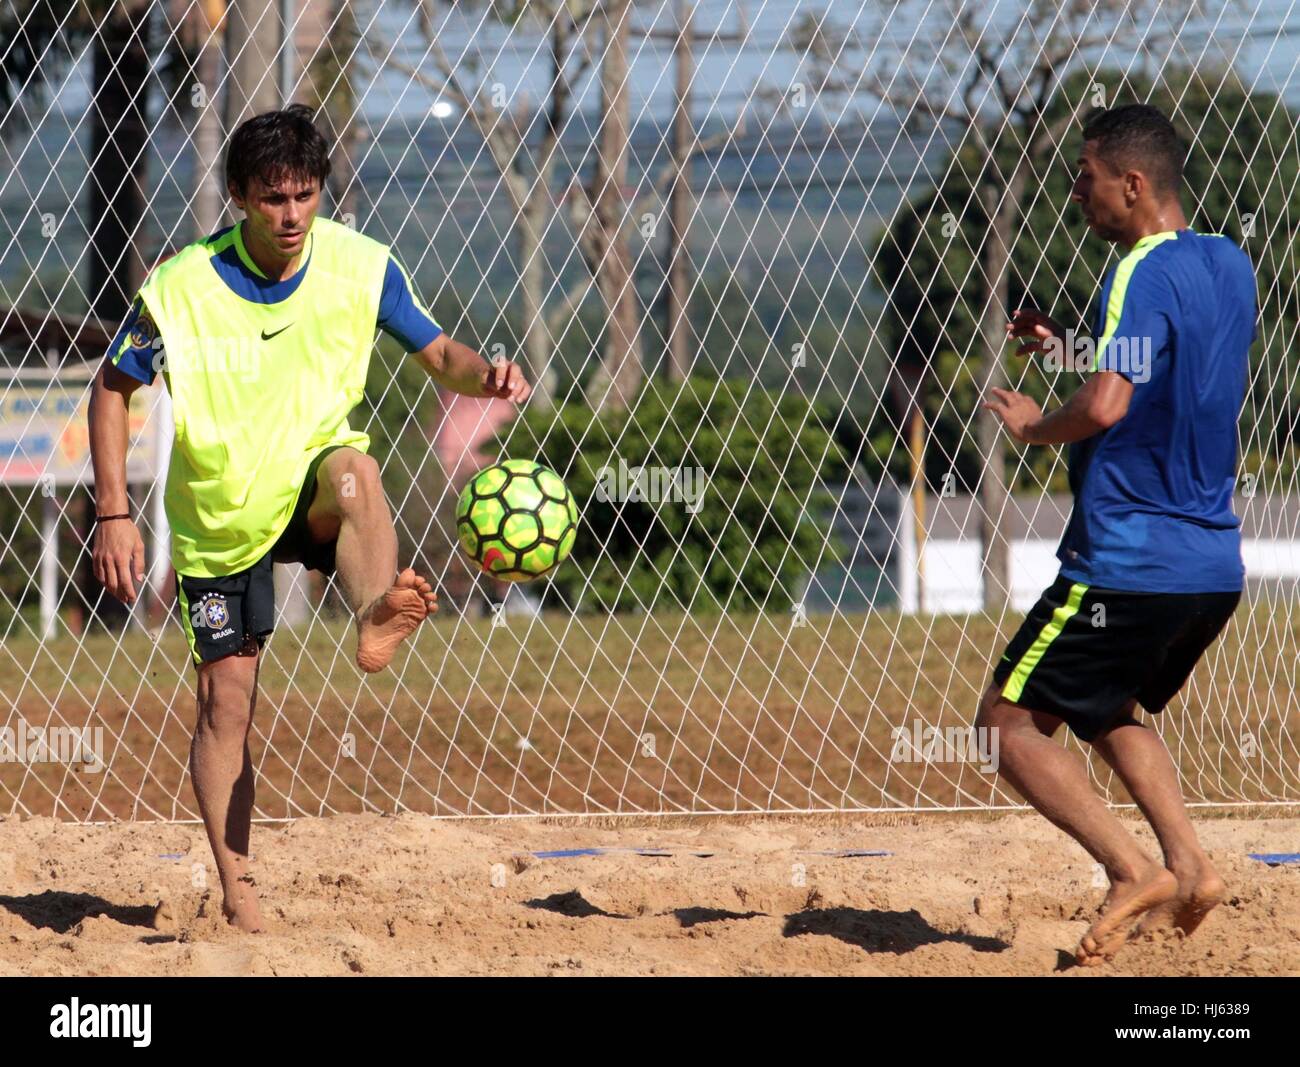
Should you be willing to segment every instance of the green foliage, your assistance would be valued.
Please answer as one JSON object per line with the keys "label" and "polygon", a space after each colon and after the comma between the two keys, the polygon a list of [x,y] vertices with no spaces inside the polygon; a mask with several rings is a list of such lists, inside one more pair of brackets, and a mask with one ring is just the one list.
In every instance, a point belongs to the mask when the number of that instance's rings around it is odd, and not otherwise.
{"label": "green foliage", "polygon": [[[92,25],[91,18],[102,18],[109,4],[103,0],[92,0],[69,12],[51,0],[8,0],[0,11],[0,115],[7,116],[21,93],[28,92],[36,103],[44,103],[46,82],[60,80],[72,65],[76,47],[83,44]],[[18,127],[26,127],[25,108],[18,108],[11,122]]]}
{"label": "green foliage", "polygon": [[[1146,101],[1169,113],[1190,145],[1184,201],[1191,227],[1203,233],[1225,233],[1243,246],[1256,266],[1263,324],[1252,357],[1251,383],[1242,420],[1242,469],[1290,479],[1297,466],[1296,422],[1300,406],[1293,375],[1286,371],[1284,338],[1294,335],[1300,314],[1296,275],[1298,237],[1293,220],[1300,216],[1300,186],[1280,176],[1279,161],[1296,157],[1296,118],[1270,93],[1251,93],[1232,76],[1208,80],[1168,71],[1158,88],[1133,78],[1120,93],[1121,75],[1080,74],[1068,79],[1047,111],[1049,123],[1077,108],[1085,114],[1094,82],[1106,84],[1111,104]],[[991,230],[983,199],[988,183],[1008,174],[1021,151],[1021,132],[1007,126],[995,148],[996,167],[987,168],[970,140],[938,169],[944,180],[901,210],[893,227],[882,236],[874,260],[879,286],[891,295],[885,330],[900,364],[925,367],[929,380],[924,403],[929,430],[925,476],[933,489],[953,470],[959,487],[970,492],[978,482],[981,465],[973,430],[979,400],[977,322],[985,294],[980,255]],[[1117,251],[1086,231],[1081,213],[1069,202],[1077,135],[1060,152],[1033,159],[1012,247],[1007,312],[1024,305],[1046,311],[1068,328],[1090,334],[1097,294]],[[1003,360],[1010,384],[1051,408],[1079,384],[1069,371],[1048,376],[1038,363],[1022,360],[1008,344]],[[1054,449],[1008,449],[1009,474],[1016,488],[1065,490],[1065,470]],[[890,443],[888,413],[881,411],[870,435],[878,450]]]}
{"label": "green foliage", "polygon": [[[197,112],[177,102],[192,88],[197,50],[186,33],[173,32],[159,4],[142,3],[126,6],[119,0],[76,0],[75,4],[55,0],[7,0],[0,8],[0,137],[16,136],[31,130],[30,117],[46,106],[52,89],[75,68],[79,55],[88,54],[96,38],[111,50],[138,33],[149,55],[156,58],[152,73],[167,104],[162,109],[161,122],[185,121]],[[97,121],[104,121],[97,108],[89,110]],[[23,106],[14,105],[23,96]]]}
{"label": "green foliage", "polygon": [[[579,503],[578,536],[570,559],[549,578],[564,604],[579,610],[649,610],[665,601],[697,610],[789,609],[812,560],[840,558],[834,544],[822,555],[829,530],[817,514],[831,502],[821,483],[843,479],[847,473],[843,451],[827,430],[833,411],[798,394],[782,396],[748,382],[695,375],[679,388],[651,379],[629,411],[595,414],[582,403],[563,404],[551,411],[529,411],[501,437],[506,454],[533,456],[559,473]],[[651,503],[634,490],[637,467],[704,472],[702,493],[684,476],[675,493]]]}

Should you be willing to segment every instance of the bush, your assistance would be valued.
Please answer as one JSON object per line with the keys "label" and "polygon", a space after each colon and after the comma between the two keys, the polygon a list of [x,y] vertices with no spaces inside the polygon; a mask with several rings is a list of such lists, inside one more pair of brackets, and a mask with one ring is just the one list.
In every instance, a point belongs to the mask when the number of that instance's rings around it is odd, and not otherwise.
{"label": "bush", "polygon": [[[550,579],[554,591],[571,610],[652,610],[667,596],[670,604],[698,612],[752,608],[789,610],[812,564],[840,558],[821,514],[832,501],[821,483],[847,477],[843,448],[826,431],[832,412],[801,395],[782,396],[747,382],[696,376],[679,386],[651,379],[629,411],[595,414],[583,403],[533,409],[501,435],[508,456],[533,456],[560,473],[577,499],[580,515],[578,537],[571,556]],[[655,503],[620,488],[635,485],[637,467],[702,472],[699,484],[684,476],[673,493]],[[695,484],[703,485],[694,514],[687,509]]]}

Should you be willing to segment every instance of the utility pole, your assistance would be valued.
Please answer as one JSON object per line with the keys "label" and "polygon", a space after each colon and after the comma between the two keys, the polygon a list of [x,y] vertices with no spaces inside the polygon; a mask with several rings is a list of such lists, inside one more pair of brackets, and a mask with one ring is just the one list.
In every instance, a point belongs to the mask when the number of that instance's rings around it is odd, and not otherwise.
{"label": "utility pole", "polygon": [[232,131],[246,119],[265,112],[275,110],[280,106],[280,80],[276,54],[283,46],[279,0],[230,0],[226,23],[226,46],[230,72],[226,103],[227,111],[225,125],[226,131]]}
{"label": "utility pole", "polygon": [[631,15],[631,0],[606,0],[598,16],[605,48],[601,66],[601,124],[595,169],[588,192],[595,231],[595,254],[593,268],[608,317],[604,353],[585,391],[589,404],[597,412],[609,407],[619,411],[629,407],[644,377],[639,329],[638,301],[626,228],[624,192],[627,182],[629,137],[628,40]]}
{"label": "utility pole", "polygon": [[280,83],[279,92],[281,109],[287,107],[293,102],[293,94],[298,75],[296,36],[297,17],[295,0],[280,0],[280,15],[282,44],[280,58]]}
{"label": "utility pole", "polygon": [[694,27],[694,14],[699,0],[676,0],[677,28],[671,31],[651,31],[649,38],[673,42],[675,71],[675,109],[673,117],[671,155],[674,174],[670,195],[667,259],[668,283],[665,292],[668,345],[668,379],[674,382],[683,381],[691,371],[691,343],[688,310],[690,284],[687,239],[694,202],[690,185],[689,164],[700,144],[693,123],[694,46],[698,42],[744,43],[749,33],[744,7],[737,8],[738,27],[734,32],[697,34]]}

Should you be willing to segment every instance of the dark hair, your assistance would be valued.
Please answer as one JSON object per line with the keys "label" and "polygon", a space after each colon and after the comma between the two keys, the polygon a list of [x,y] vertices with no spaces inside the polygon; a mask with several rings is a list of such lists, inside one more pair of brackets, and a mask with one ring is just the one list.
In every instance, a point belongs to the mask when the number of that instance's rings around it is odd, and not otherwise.
{"label": "dark hair", "polygon": [[1157,195],[1175,195],[1181,186],[1186,150],[1170,120],[1155,107],[1143,104],[1132,104],[1104,110],[1095,109],[1085,116],[1082,134],[1084,141],[1097,141],[1099,157],[1117,171],[1140,170],[1150,178]]}
{"label": "dark hair", "polygon": [[305,179],[316,178],[322,187],[331,170],[328,143],[312,121],[312,110],[304,104],[294,104],[282,110],[263,113],[245,121],[232,134],[226,152],[225,171],[228,184],[232,183],[241,196],[246,194],[250,180],[255,177],[272,186],[287,178]]}

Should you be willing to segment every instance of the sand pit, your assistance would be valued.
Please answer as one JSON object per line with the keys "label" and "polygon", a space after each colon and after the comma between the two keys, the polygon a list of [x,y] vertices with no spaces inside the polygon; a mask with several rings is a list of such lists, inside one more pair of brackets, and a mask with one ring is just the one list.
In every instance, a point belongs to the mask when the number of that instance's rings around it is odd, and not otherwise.
{"label": "sand pit", "polygon": [[[1267,867],[1246,853],[1296,851],[1300,838],[1298,818],[1204,818],[1197,828],[1229,886],[1229,900],[1185,943],[1132,944],[1111,964],[1090,972],[1069,965],[1070,954],[1102,897],[1088,856],[1039,817],[1019,813],[1002,816],[938,816],[627,820],[598,826],[571,821],[447,822],[419,816],[343,816],[254,827],[255,871],[270,929],[260,936],[239,935],[219,919],[218,896],[194,887],[195,872],[215,876],[201,826],[143,823],[89,826],[13,817],[0,821],[0,974],[67,975],[554,975],[1300,975],[1300,867]],[[531,851],[657,845],[668,857],[620,853],[537,859]],[[844,849],[884,849],[891,856],[846,858],[812,853]]]}

